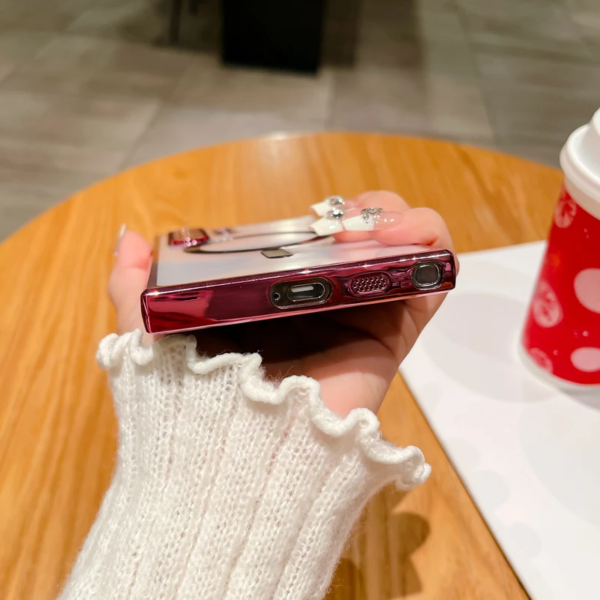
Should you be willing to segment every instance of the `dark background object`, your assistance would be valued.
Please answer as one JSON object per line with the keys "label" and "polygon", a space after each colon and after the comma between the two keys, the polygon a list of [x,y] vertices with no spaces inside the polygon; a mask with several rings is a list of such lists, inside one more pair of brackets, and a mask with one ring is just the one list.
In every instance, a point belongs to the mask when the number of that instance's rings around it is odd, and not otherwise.
{"label": "dark background object", "polygon": [[223,63],[316,73],[320,64],[325,0],[222,0],[222,57]]}

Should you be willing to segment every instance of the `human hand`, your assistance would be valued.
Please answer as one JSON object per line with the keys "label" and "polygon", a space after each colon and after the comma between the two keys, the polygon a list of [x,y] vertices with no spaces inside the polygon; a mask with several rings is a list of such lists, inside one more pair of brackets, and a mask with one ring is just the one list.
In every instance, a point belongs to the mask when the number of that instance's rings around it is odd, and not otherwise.
{"label": "human hand", "polygon": [[[445,294],[436,294],[407,300],[202,330],[196,332],[199,351],[208,355],[230,352],[260,352],[268,376],[279,379],[289,375],[306,375],[320,382],[322,398],[332,410],[343,416],[355,408],[365,407],[375,412],[379,409],[399,365],[411,349],[419,335],[443,301]],[[336,236],[341,242],[371,237],[385,245],[408,245],[415,244],[453,250],[451,237],[441,215],[428,208],[410,208],[402,198],[390,192],[380,191],[363,193],[352,200],[362,208],[381,207],[387,212],[398,213],[397,224],[388,229],[358,233],[344,232]],[[118,257],[109,281],[109,292],[117,313],[117,330],[119,334],[139,328],[144,330],[140,307],[140,295],[145,289],[152,260],[150,244],[136,232],[126,232],[119,242]],[[154,336],[145,333],[145,343],[152,343]]]}

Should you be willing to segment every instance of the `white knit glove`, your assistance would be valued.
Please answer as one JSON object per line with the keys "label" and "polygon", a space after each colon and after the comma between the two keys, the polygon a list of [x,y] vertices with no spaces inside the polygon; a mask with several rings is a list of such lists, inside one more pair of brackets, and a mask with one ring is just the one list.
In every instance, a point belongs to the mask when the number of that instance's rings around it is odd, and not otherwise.
{"label": "white knit glove", "polygon": [[207,360],[197,357],[195,337],[166,337],[149,348],[141,347],[141,331],[120,336],[112,335],[102,341],[98,354],[99,364],[109,372],[119,424],[119,446],[116,472],[96,520],[61,596],[62,600],[87,599],[199,599],[207,600],[318,599],[325,594],[350,529],[368,498],[392,480],[403,491],[423,482],[431,471],[417,447],[398,448],[380,439],[377,417],[365,408],[352,411],[344,420],[332,412],[320,401],[318,382],[304,377],[288,377],[278,387],[264,380],[258,355],[225,354]]}

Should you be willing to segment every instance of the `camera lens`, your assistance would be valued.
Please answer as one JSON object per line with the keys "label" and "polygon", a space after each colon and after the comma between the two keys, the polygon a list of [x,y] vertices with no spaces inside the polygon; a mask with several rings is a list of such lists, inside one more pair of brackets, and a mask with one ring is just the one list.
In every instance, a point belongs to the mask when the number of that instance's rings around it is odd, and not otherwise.
{"label": "camera lens", "polygon": [[413,270],[412,280],[416,288],[421,289],[429,289],[437,287],[441,284],[442,278],[442,270],[439,264],[435,262],[425,262],[427,263],[422,263],[416,266]]}

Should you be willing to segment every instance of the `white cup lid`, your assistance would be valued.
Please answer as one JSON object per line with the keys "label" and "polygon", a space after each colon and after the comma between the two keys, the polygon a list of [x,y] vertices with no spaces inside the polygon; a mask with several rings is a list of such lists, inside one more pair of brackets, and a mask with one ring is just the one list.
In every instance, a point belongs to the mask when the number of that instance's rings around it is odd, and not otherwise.
{"label": "white cup lid", "polygon": [[578,129],[571,134],[561,153],[560,162],[565,175],[565,185],[572,197],[587,211],[600,219],[600,108],[594,115],[589,124]]}

